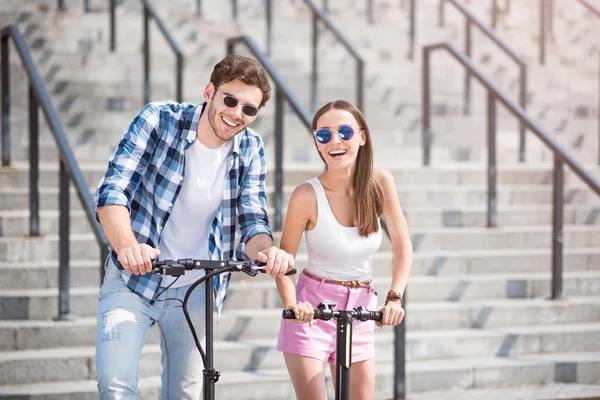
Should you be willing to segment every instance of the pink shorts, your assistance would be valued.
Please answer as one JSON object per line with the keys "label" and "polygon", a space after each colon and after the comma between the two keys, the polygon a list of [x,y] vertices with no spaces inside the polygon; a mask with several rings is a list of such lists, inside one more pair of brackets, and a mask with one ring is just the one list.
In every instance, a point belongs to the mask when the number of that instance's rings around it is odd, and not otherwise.
{"label": "pink shorts", "polygon": [[[325,363],[335,364],[336,356],[336,321],[333,317],[330,321],[317,320],[316,324],[312,326],[307,323],[297,323],[282,319],[280,329],[277,346],[278,351],[319,359]],[[356,307],[363,306],[370,310],[374,310],[377,305],[377,294],[372,287],[359,287],[355,288],[334,284],[330,284],[315,280],[301,274],[296,285],[296,301],[308,301],[315,309],[321,301],[330,301],[336,304],[334,310],[350,310]],[[374,357],[374,321],[353,321],[351,362],[363,361]]]}

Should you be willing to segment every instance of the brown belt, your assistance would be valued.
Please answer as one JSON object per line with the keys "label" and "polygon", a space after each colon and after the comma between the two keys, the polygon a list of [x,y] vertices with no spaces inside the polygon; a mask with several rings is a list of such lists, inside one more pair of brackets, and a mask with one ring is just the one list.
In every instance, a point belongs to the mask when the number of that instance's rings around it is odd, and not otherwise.
{"label": "brown belt", "polygon": [[[360,287],[364,287],[368,288],[371,287],[371,281],[357,281],[359,280],[343,281],[325,279],[323,283],[332,284],[336,284],[344,286],[355,287],[353,288]],[[321,282],[323,279],[316,276],[305,270],[303,270],[303,274],[307,277],[317,281]]]}

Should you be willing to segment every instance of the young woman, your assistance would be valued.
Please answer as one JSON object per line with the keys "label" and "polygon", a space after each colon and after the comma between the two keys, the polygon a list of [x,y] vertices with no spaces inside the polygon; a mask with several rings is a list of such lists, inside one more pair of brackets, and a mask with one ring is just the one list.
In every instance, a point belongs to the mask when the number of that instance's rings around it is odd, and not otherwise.
{"label": "young woman", "polygon": [[[387,170],[373,170],[373,154],[371,138],[364,116],[356,107],[344,100],[326,103],[314,116],[312,124],[316,147],[327,167],[324,173],[297,187],[291,197],[280,245],[282,249],[295,256],[304,232],[307,244],[308,262],[296,285],[290,277],[277,278],[277,286],[285,308],[293,310],[298,320],[282,320],[277,349],[282,351],[298,400],[326,399],[325,368],[328,362],[335,377],[336,321],[313,320],[314,308],[323,300],[334,301],[337,310],[348,310],[362,305],[372,310],[377,307],[377,296],[372,283],[371,257],[380,247],[382,236],[379,218],[383,214],[388,226],[393,248],[393,267],[391,287],[386,297],[382,322],[377,325],[398,325],[404,317],[402,294],[406,286],[412,262],[412,246],[392,175]],[[373,399],[375,372],[374,363],[374,322],[355,322],[353,326],[351,392],[352,399]]]}

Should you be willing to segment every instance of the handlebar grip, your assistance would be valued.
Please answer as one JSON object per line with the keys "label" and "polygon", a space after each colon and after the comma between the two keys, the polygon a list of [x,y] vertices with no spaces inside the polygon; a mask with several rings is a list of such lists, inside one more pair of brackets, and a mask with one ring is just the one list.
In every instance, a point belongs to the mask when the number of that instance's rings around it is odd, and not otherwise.
{"label": "handlebar grip", "polygon": [[282,315],[283,319],[296,319],[295,312],[294,314],[293,310],[285,309],[284,311],[283,309]]}
{"label": "handlebar grip", "polygon": [[283,275],[287,276],[291,275],[295,275],[297,272],[296,268],[293,268],[291,269]]}
{"label": "handlebar grip", "polygon": [[382,321],[382,319],[383,313],[380,311],[370,311],[370,319],[371,319],[375,321]]}

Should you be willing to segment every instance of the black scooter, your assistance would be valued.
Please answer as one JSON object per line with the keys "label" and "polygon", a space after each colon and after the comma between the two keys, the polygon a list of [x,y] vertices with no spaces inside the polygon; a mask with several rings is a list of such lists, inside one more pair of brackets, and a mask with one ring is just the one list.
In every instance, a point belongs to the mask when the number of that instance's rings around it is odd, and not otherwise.
{"label": "black scooter", "polygon": [[[258,273],[265,273],[265,265],[254,261],[225,261],[180,259],[178,260],[166,260],[160,261],[156,260],[152,261],[153,272],[171,276],[183,276],[187,270],[205,270],[206,274],[191,285],[185,295],[182,306],[185,317],[193,336],[197,348],[201,355],[204,366],[203,372],[204,376],[203,384],[204,400],[215,400],[215,385],[221,374],[214,368],[213,335],[213,320],[214,292],[211,278],[222,273],[239,271],[255,277]],[[206,299],[205,304],[206,354],[202,348],[187,309],[187,304],[193,290],[205,281],[205,289]],[[296,269],[292,269],[284,275],[296,275]],[[119,263],[118,268],[123,269]]]}
{"label": "black scooter", "polygon": [[[326,301],[320,303],[314,311],[314,318],[326,321],[332,318],[337,319],[336,344],[336,370],[335,395],[335,400],[345,400],[350,398],[350,378],[351,356],[352,332],[352,320],[366,321],[370,320],[377,321],[382,321],[382,311],[369,311],[363,306],[349,310],[333,310],[336,304]],[[295,319],[295,313],[291,310],[283,310],[282,315],[284,319]]]}

